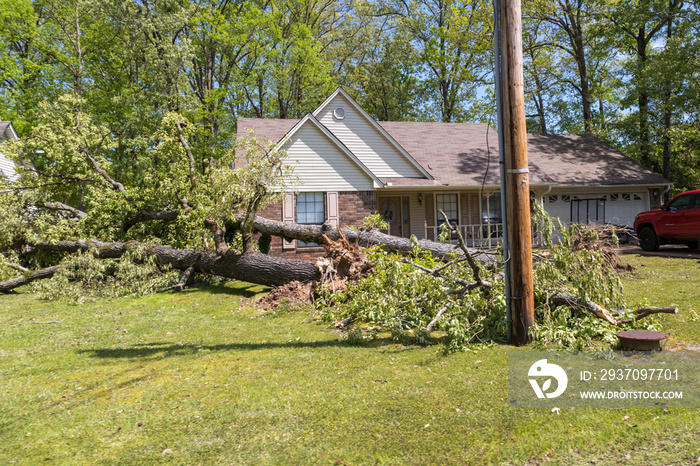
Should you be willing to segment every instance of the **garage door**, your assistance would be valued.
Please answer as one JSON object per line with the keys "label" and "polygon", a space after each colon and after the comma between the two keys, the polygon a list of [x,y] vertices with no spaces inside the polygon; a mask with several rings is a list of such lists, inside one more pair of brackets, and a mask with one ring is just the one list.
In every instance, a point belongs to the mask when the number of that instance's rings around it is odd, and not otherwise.
{"label": "garage door", "polygon": [[639,193],[615,193],[607,195],[607,200],[606,205],[608,212],[608,223],[624,226],[632,227],[636,216],[640,212],[648,210],[647,193],[641,192]]}
{"label": "garage door", "polygon": [[581,223],[604,223],[631,227],[637,213],[647,209],[646,194],[642,192],[638,193],[619,193],[603,194],[587,193],[572,195],[546,195],[544,201],[545,210],[553,217],[557,217],[564,223],[576,222]]}

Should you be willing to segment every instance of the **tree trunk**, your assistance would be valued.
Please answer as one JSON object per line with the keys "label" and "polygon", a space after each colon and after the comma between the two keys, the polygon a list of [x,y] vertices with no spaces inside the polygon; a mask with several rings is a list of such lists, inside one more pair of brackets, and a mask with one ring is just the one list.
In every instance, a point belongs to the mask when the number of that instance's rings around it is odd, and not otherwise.
{"label": "tree trunk", "polygon": [[591,106],[591,99],[587,69],[585,51],[583,43],[582,35],[579,31],[576,41],[576,45],[575,49],[576,53],[576,58],[580,81],[580,92],[583,112],[584,130],[586,134],[593,134],[593,116]]}
{"label": "tree trunk", "polygon": [[[290,241],[294,239],[322,244],[324,241],[321,235],[326,235],[331,239],[335,241],[341,238],[338,229],[328,224],[316,225],[289,224],[264,218],[257,216],[252,227],[260,233],[284,238]],[[350,242],[354,241],[365,247],[379,245],[386,250],[407,254],[413,251],[410,239],[389,235],[376,231],[366,232],[348,229],[341,230]],[[423,250],[431,252],[435,256],[443,260],[449,259],[453,255],[462,255],[461,251],[454,245],[419,239],[418,243]],[[495,262],[495,255],[482,252],[476,249],[468,249],[474,258],[488,264]]]}
{"label": "tree trunk", "polygon": [[307,282],[317,278],[318,272],[313,262],[280,258],[253,252],[242,254],[229,251],[221,255],[207,251],[180,250],[157,245],[148,245],[134,242],[120,243],[89,242],[83,240],[79,241],[65,241],[54,244],[43,243],[36,245],[36,249],[67,252],[87,251],[94,247],[94,255],[99,258],[118,258],[128,251],[141,246],[145,247],[146,254],[153,255],[159,265],[166,265],[178,270],[186,270],[191,267],[198,272],[270,286],[278,286],[293,281]]}
{"label": "tree trunk", "polygon": [[[294,281],[306,282],[318,279],[319,273],[314,262],[276,257],[251,251],[243,254],[237,253],[224,248],[217,252],[173,249],[161,245],[132,242],[109,242],[79,240],[36,244],[35,248],[41,250],[74,253],[81,251],[93,251],[95,257],[103,259],[117,259],[130,250],[143,247],[146,254],[154,256],[157,264],[184,271],[197,272],[270,286],[279,286]],[[264,234],[324,244],[324,234],[334,242],[341,238],[338,229],[327,224],[321,225],[288,224],[257,217],[254,223],[255,230]],[[360,232],[356,230],[343,229],[343,233],[350,242],[354,241],[363,246],[381,245],[385,249],[402,253],[409,253],[413,250],[409,239],[396,237],[378,232]],[[27,272],[21,277],[0,283],[0,292],[6,292],[35,280],[45,278],[50,278],[61,265],[34,272]],[[444,260],[463,253],[453,245],[422,240],[418,242],[423,249]],[[474,258],[486,264],[495,262],[495,256],[475,250],[469,250]]]}

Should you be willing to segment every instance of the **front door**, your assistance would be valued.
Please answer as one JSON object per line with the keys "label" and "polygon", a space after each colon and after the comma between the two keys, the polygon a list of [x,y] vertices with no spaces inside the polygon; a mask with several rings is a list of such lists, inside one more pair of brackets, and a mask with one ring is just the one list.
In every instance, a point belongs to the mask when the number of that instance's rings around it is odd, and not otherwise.
{"label": "front door", "polygon": [[390,196],[386,197],[378,197],[379,212],[383,218],[389,225],[388,234],[393,236],[406,237],[410,237],[410,219],[409,198],[406,196]]}

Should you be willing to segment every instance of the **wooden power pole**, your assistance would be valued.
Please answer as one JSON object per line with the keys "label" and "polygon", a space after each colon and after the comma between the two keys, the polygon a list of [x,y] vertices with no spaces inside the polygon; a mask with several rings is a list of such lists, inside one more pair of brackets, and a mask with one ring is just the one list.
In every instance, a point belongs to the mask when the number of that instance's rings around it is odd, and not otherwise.
{"label": "wooden power pole", "polygon": [[498,3],[496,10],[499,14],[500,30],[498,37],[499,48],[496,52],[496,72],[500,74],[496,81],[500,81],[499,124],[499,140],[502,144],[505,182],[500,183],[505,190],[502,194],[505,200],[507,233],[507,248],[504,252],[507,267],[509,272],[506,276],[510,286],[507,288],[510,313],[510,341],[518,346],[530,343],[532,339],[530,329],[534,324],[534,306],[530,209],[529,171],[528,167],[522,48],[521,0],[493,0]]}

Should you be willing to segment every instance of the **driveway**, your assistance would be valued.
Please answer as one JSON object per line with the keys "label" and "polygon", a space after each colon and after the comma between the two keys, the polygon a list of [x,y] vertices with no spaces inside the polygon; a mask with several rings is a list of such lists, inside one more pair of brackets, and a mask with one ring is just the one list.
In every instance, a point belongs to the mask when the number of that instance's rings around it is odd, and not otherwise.
{"label": "driveway", "polygon": [[628,244],[620,244],[618,251],[621,255],[634,254],[645,256],[670,257],[679,258],[700,259],[700,250],[696,249],[691,249],[684,245],[667,245],[661,246],[656,252],[648,252],[641,249],[636,242]]}

